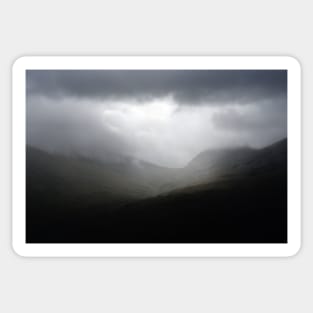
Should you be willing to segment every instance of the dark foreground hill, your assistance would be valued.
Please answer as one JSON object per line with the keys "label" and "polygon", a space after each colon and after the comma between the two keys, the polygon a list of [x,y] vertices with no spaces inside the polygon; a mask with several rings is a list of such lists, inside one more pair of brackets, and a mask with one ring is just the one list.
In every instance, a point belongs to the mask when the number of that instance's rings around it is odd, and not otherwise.
{"label": "dark foreground hill", "polygon": [[31,148],[27,149],[27,242],[34,243],[46,242],[51,243],[279,243],[287,241],[287,139],[265,148],[258,150],[246,148],[206,151],[197,156],[183,169],[167,169],[140,161],[127,159],[115,164],[105,164],[86,159],[53,155]]}

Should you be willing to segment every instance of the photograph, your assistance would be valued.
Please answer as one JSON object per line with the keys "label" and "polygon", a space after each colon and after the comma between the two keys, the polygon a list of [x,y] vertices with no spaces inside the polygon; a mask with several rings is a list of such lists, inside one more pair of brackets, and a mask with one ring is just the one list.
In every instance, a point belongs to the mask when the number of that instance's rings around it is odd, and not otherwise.
{"label": "photograph", "polygon": [[313,194],[312,190],[313,164],[313,43],[313,2],[307,1],[63,1],[14,1],[2,1],[1,19],[0,130],[1,144],[0,167],[0,285],[3,296],[0,300],[0,313],[313,313]]}
{"label": "photograph", "polygon": [[26,70],[26,243],[287,243],[287,70]]}

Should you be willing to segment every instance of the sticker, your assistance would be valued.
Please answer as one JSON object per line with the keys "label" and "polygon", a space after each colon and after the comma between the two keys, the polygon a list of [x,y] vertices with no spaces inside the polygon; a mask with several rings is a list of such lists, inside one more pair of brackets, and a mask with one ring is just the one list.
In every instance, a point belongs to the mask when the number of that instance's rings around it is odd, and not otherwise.
{"label": "sticker", "polygon": [[185,257],[230,256],[292,256],[300,250],[301,170],[301,135],[300,64],[292,57],[143,57],[22,57],[13,64],[13,249],[22,256]]}

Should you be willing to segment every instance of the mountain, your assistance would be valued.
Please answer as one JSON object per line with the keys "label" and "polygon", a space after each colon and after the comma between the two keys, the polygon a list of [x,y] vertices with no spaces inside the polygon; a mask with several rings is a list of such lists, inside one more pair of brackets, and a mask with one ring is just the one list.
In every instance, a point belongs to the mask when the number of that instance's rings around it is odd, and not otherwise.
{"label": "mountain", "polygon": [[43,193],[65,196],[68,198],[74,197],[74,198],[99,194],[105,195],[106,197],[131,198],[142,198],[154,195],[157,191],[159,186],[171,176],[171,169],[164,168],[142,161],[127,157],[118,157],[116,162],[103,162],[82,157],[76,156],[67,156],[48,153],[32,147],[27,147],[27,155],[26,170],[28,194],[37,196]]}
{"label": "mountain", "polygon": [[185,187],[196,186],[214,182],[215,184],[220,181],[224,181],[237,178],[243,175],[245,176],[262,175],[280,169],[286,172],[287,160],[287,138],[261,149],[243,148],[233,148],[213,150],[206,150],[199,154],[188,163],[187,166],[176,173],[172,176],[172,180],[163,186],[163,192],[180,189]]}
{"label": "mountain", "polygon": [[136,231],[127,236],[128,242],[137,241],[151,242],[220,243],[279,243],[287,241],[287,140],[283,140],[263,149],[232,149],[217,151],[212,154],[210,150],[202,153],[190,162],[180,175],[184,177],[188,172],[192,173],[188,186],[174,189],[154,197],[126,205],[120,215],[124,219],[131,223],[133,216],[139,216],[143,222],[137,226]]}
{"label": "mountain", "polygon": [[241,148],[233,149],[209,150],[202,152],[189,162],[184,169],[170,169],[161,167],[139,160],[122,156],[118,158],[118,162],[106,163],[79,157],[62,156],[48,153],[29,147],[27,153],[27,242],[186,242],[286,242],[287,236],[287,139],[262,149]]}
{"label": "mountain", "polygon": [[266,165],[266,163],[270,163],[272,162],[276,163],[280,163],[281,160],[286,157],[287,149],[287,139],[284,139],[264,148],[260,149],[255,149],[246,147],[242,148],[230,148],[226,149],[214,150],[208,150],[201,153],[191,160],[187,166],[189,168],[195,170],[213,169],[216,168],[226,170],[233,168],[243,167],[247,169],[249,167],[257,167]]}

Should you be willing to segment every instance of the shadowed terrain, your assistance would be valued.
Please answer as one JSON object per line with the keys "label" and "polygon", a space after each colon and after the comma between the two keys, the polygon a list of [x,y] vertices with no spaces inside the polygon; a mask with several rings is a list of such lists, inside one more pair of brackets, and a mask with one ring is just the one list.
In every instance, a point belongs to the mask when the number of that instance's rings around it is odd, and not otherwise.
{"label": "shadowed terrain", "polygon": [[76,156],[66,156],[49,153],[27,146],[26,183],[26,238],[28,243],[282,243],[287,242],[287,139],[262,149],[241,148],[204,151],[191,160],[184,168],[177,169],[166,168],[125,156],[118,156],[115,162],[103,162]]}

